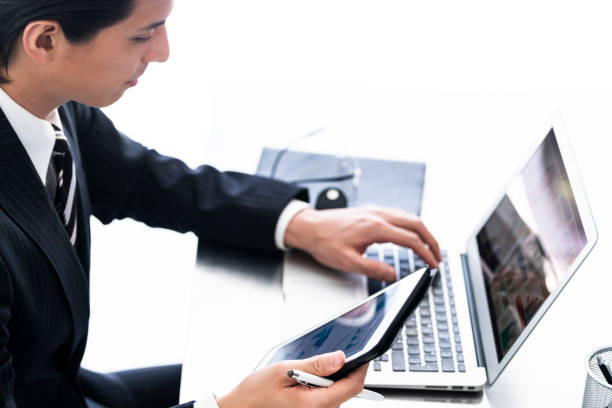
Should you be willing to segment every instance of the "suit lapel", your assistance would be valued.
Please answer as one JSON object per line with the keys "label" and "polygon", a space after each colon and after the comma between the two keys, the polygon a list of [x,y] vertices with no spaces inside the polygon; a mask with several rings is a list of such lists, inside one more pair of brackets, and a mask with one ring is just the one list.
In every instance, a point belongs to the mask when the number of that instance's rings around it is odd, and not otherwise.
{"label": "suit lapel", "polygon": [[70,243],[67,233],[54,209],[44,186],[23,146],[2,111],[0,109],[0,205],[14,221],[37,245],[44,253],[56,271],[67,298],[72,315],[75,332],[74,341],[72,345],[73,351],[87,330],[89,311],[89,287],[85,272],[78,259],[75,249]]}

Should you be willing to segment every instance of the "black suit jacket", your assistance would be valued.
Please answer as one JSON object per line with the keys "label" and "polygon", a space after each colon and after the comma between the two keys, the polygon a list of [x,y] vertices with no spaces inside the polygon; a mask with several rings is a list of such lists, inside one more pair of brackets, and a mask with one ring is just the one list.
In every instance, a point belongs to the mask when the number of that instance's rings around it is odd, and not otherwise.
{"label": "black suit jacket", "polygon": [[90,216],[94,215],[104,223],[123,218],[130,217],[155,227],[163,227],[182,232],[192,231],[204,239],[264,250],[274,250],[274,230],[279,214],[291,198],[307,199],[305,191],[293,186],[263,178],[231,172],[221,173],[206,165],[193,170],[180,161],[163,156],[129,139],[115,129],[110,120],[99,110],[71,102],[60,108],[60,116],[75,159],[78,188],[78,236],[76,246],[72,246],[43,184],[25,150],[4,114],[0,110],[0,406],[5,407],[85,407],[77,381],[77,374],[86,344],[89,313]]}

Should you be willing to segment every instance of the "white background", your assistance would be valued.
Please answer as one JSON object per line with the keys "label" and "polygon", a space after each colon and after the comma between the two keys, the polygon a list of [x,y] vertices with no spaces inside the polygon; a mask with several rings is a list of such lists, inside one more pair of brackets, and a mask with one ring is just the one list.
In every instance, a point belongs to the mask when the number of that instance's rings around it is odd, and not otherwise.
{"label": "white background", "polygon": [[[178,0],[168,23],[172,54],[168,63],[152,66],[136,89],[129,90],[121,101],[106,110],[117,126],[133,138],[166,154],[179,157],[193,167],[205,162],[227,169],[254,171],[262,145],[281,146],[300,135],[324,126],[324,143],[313,141],[317,148],[333,152],[429,162],[428,187],[446,179],[450,191],[428,190],[427,200],[448,200],[449,211],[423,217],[439,239],[459,239],[468,234],[499,189],[541,134],[550,115],[560,110],[575,148],[579,167],[592,175],[600,162],[608,161],[612,128],[609,121],[612,104],[612,29],[609,2],[601,1],[352,1]],[[152,229],[128,220],[104,226],[92,219],[92,259],[90,336],[83,365],[91,369],[105,371],[182,361],[196,245],[196,236]],[[592,203],[595,214],[609,210],[610,192],[606,173],[599,179],[584,179],[588,194],[599,199]],[[490,201],[476,202],[468,214],[453,214],[452,200],[468,199],[476,190]],[[465,149],[483,152],[480,162],[460,160]],[[597,142],[597,149],[579,143],[585,131]],[[599,248],[610,242],[603,236]]]}

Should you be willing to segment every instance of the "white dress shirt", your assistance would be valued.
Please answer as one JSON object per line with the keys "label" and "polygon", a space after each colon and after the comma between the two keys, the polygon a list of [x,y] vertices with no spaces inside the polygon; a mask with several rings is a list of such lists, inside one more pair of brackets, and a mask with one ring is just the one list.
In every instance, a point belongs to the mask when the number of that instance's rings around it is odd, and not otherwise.
{"label": "white dress shirt", "polygon": [[55,132],[52,126],[52,123],[61,129],[62,127],[56,109],[53,113],[50,121],[38,118],[21,106],[8,96],[2,88],[0,88],[0,107],[20,140],[32,162],[44,185],[48,168],[55,141]]}
{"label": "white dress shirt", "polygon": [[[0,87],[0,107],[25,149],[43,183],[46,184],[46,176],[55,141],[55,133],[52,124],[62,130],[62,126],[56,109],[48,120],[40,119],[18,104]],[[274,238],[276,246],[281,250],[287,250],[284,240],[286,230],[290,222],[297,213],[310,206],[301,200],[292,200],[281,213],[276,225]],[[212,394],[209,399],[198,401],[194,406],[198,408],[219,408]]]}

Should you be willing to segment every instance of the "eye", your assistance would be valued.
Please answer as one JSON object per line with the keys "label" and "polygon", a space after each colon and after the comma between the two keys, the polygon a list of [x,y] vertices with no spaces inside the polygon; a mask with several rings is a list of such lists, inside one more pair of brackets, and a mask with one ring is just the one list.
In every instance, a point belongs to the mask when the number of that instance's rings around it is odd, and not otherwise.
{"label": "eye", "polygon": [[152,37],[153,36],[149,36],[145,37],[134,37],[132,40],[138,43],[143,43],[149,41]]}

